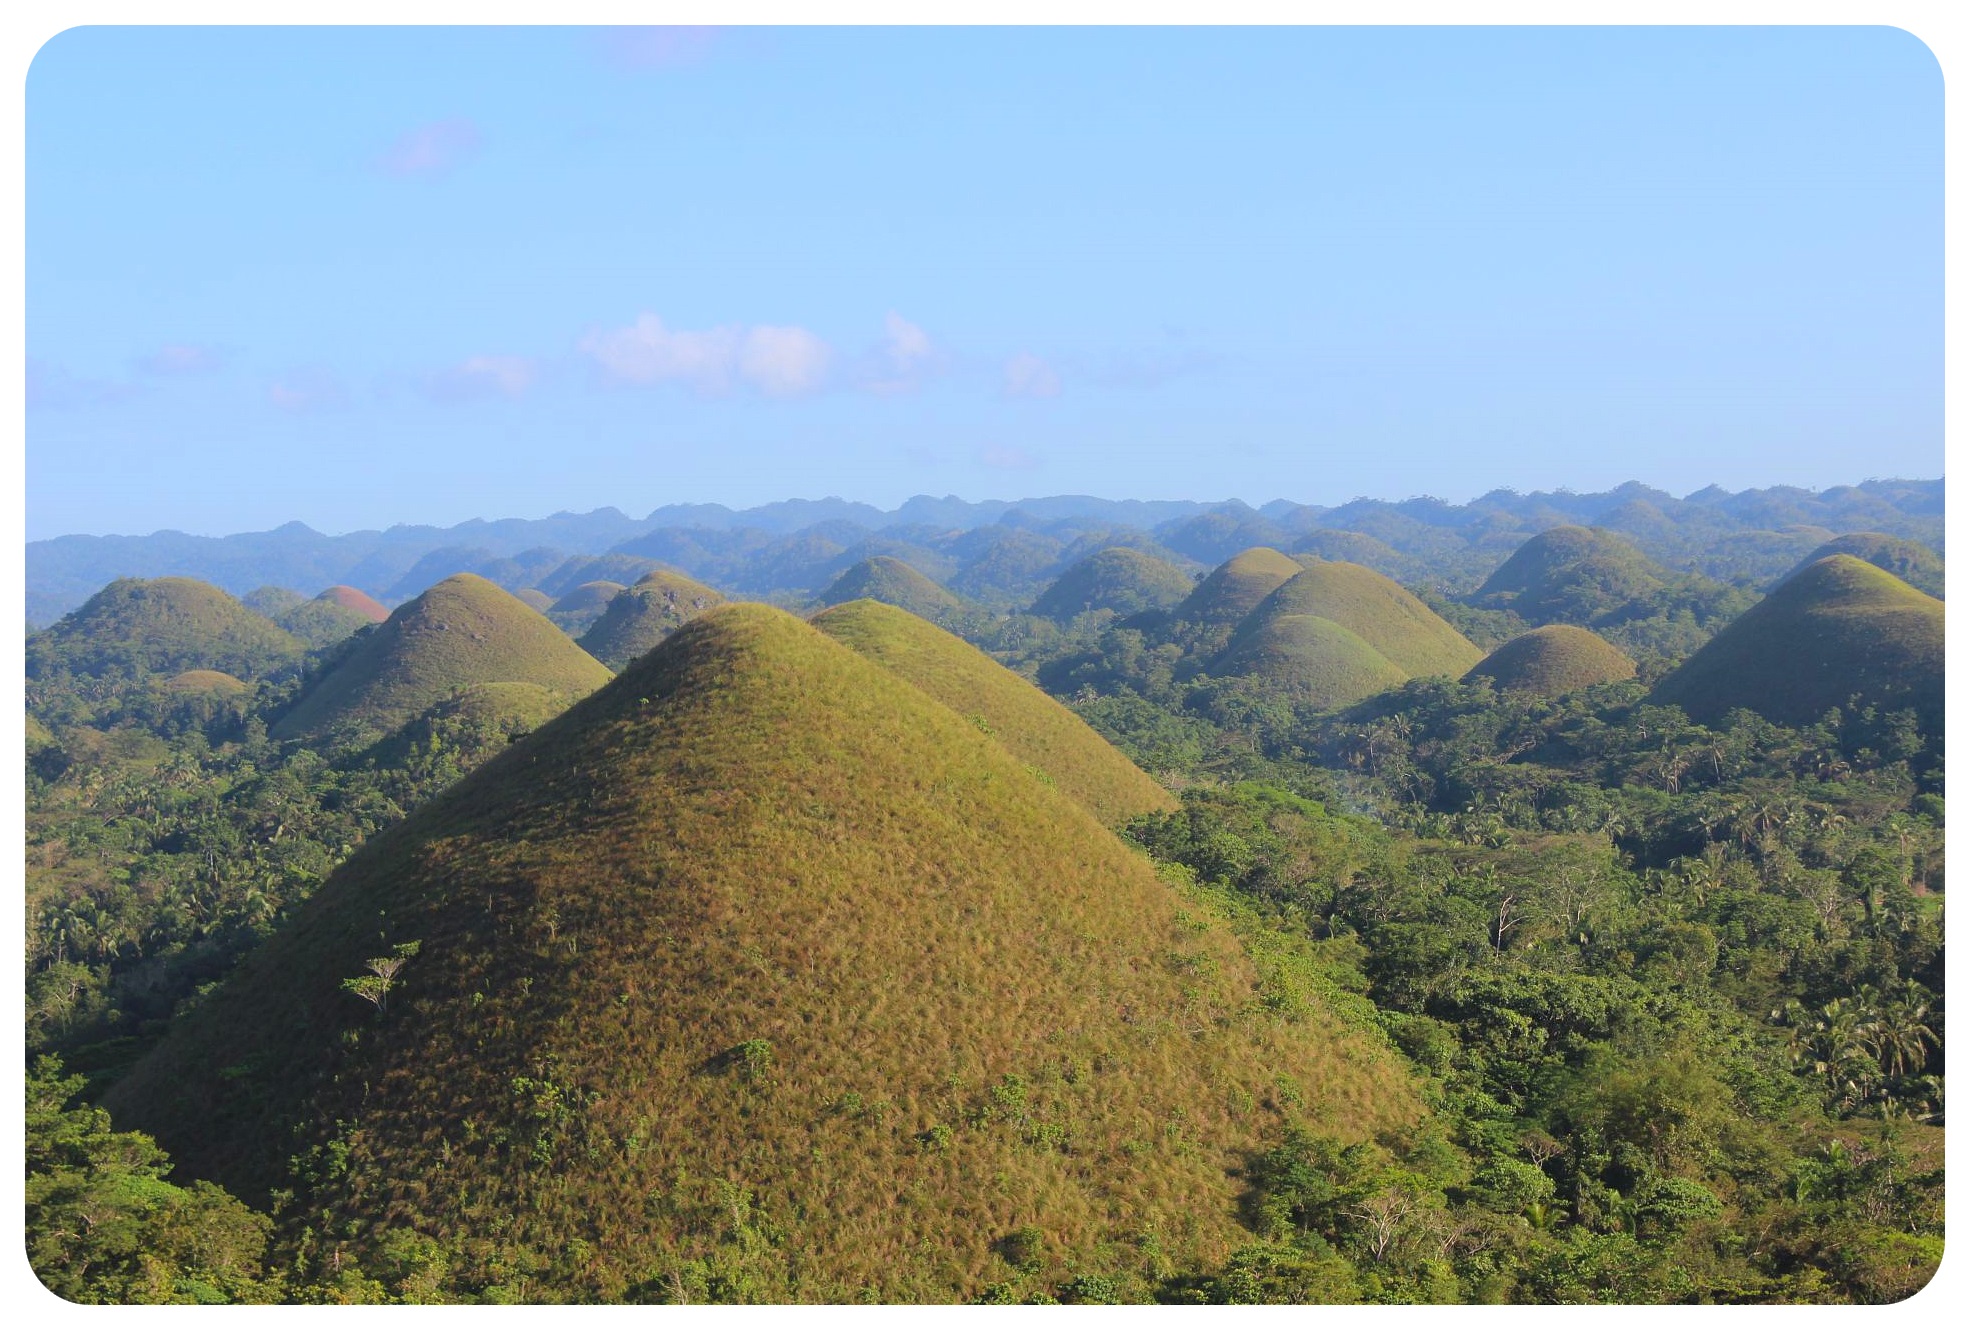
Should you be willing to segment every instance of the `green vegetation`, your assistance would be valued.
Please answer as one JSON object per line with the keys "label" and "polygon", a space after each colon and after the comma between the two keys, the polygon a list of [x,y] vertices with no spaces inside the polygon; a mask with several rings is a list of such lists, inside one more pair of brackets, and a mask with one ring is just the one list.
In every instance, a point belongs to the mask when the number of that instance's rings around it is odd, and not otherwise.
{"label": "green vegetation", "polygon": [[184,671],[165,680],[161,686],[165,691],[176,693],[233,695],[252,692],[252,686],[232,675],[220,671],[200,669]]}
{"label": "green vegetation", "polygon": [[344,658],[303,692],[295,704],[269,731],[280,739],[372,738],[395,729],[449,694],[477,683],[528,682],[571,696],[581,696],[607,680],[608,671],[541,616],[482,578],[460,573],[398,608],[385,623],[365,634]]}
{"label": "green vegetation", "polygon": [[546,612],[548,617],[572,638],[579,639],[602,615],[616,596],[626,588],[622,583],[604,580],[581,583],[562,596]]}
{"label": "green vegetation", "polygon": [[902,561],[888,556],[876,556],[859,562],[841,574],[817,598],[822,606],[831,606],[861,599],[871,599],[903,609],[916,616],[938,623],[955,623],[967,615],[969,608],[962,599]]}
{"label": "green vegetation", "polygon": [[1307,613],[1268,616],[1248,629],[1241,629],[1228,649],[1210,666],[1213,675],[1246,679],[1262,689],[1323,710],[1347,705],[1403,682],[1408,675],[1360,637],[1334,621]]}
{"label": "green vegetation", "polygon": [[829,608],[813,618],[812,625],[964,716],[1106,824],[1114,826],[1140,814],[1174,806],[1172,796],[1092,730],[1073,712],[961,639],[905,611],[868,599]]}
{"label": "green vegetation", "polygon": [[680,574],[666,570],[652,570],[610,601],[605,611],[580,640],[581,647],[616,672],[651,649],[682,624],[715,605],[724,603],[725,597],[713,589]]}
{"label": "green vegetation", "polygon": [[1712,721],[1741,706],[1784,724],[1810,724],[1829,710],[1848,706],[1851,700],[1884,711],[1912,708],[1927,731],[1940,734],[1943,714],[1944,606],[1884,571],[1847,554],[1825,557],[1794,574],[1658,684],[1651,700],[1680,707],[1699,720]]}
{"label": "green vegetation", "polygon": [[1272,590],[1240,624],[1231,646],[1237,651],[1241,639],[1260,630],[1270,621],[1289,616],[1317,616],[1350,631],[1406,675],[1460,675],[1477,663],[1483,653],[1403,587],[1373,570],[1352,563],[1320,561],[1311,564]]}
{"label": "green vegetation", "polygon": [[1172,563],[1140,550],[1126,547],[1111,547],[1098,551],[1068,568],[1033,604],[1029,613],[1065,623],[1082,614],[1105,611],[1121,618],[1147,610],[1170,609],[1193,591],[1193,581]]}
{"label": "green vegetation", "polygon": [[1857,532],[1840,536],[1820,546],[1802,560],[1788,576],[1803,570],[1819,560],[1835,554],[1849,555],[1880,568],[1928,595],[1941,600],[1944,596],[1944,567],[1942,558],[1927,547],[1916,542],[1876,532]]}
{"label": "green vegetation", "polygon": [[1241,622],[1273,590],[1304,570],[1302,564],[1269,547],[1253,547],[1234,556],[1208,574],[1170,614],[1176,623],[1224,628]]}
{"label": "green vegetation", "polygon": [[[282,1189],[315,1278],[335,1259],[386,1283],[405,1244],[424,1243],[436,1295],[516,1298],[936,1299],[979,1296],[1000,1284],[1025,1297],[1082,1279],[1140,1297],[1163,1270],[1217,1261],[1239,1242],[1237,1167],[1291,1122],[1350,1143],[1411,1123],[1420,1109],[1394,1050],[1331,1011],[1284,960],[1255,963],[1206,901],[1189,900],[978,726],[789,615],[760,606],[728,606],[696,619],[618,678],[367,846],[108,1095],[111,1111],[156,1131],[186,1169],[257,1197]],[[341,982],[415,938],[422,948],[394,975],[384,1018],[356,1014]],[[1027,1227],[1044,1235],[1015,1269],[996,1248]]]}
{"label": "green vegetation", "polygon": [[1636,672],[1634,662],[1617,649],[1588,630],[1564,624],[1554,624],[1527,632],[1495,649],[1463,677],[1467,684],[1487,679],[1498,691],[1521,690],[1554,697],[1589,686],[1633,678]]}

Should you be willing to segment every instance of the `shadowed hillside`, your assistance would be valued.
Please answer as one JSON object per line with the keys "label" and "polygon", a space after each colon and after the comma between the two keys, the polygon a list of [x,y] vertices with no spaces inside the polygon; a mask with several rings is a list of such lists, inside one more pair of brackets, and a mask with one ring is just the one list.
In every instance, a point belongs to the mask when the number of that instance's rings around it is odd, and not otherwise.
{"label": "shadowed hillside", "polygon": [[690,578],[667,570],[655,570],[644,575],[636,584],[617,594],[581,640],[582,648],[616,672],[661,642],[669,633],[706,610],[725,601],[723,594]]}
{"label": "shadowed hillside", "polygon": [[[414,1228],[459,1255],[442,1278],[469,1289],[498,1281],[515,1297],[664,1298],[719,1289],[728,1300],[952,1300],[1030,1276],[1132,1278],[1147,1241],[1180,1269],[1221,1257],[1240,1240],[1241,1169],[1293,1118],[1348,1141],[1413,1120],[1420,1108],[1393,1056],[1301,994],[1273,993],[1226,926],[1160,881],[1145,861],[968,720],[791,615],[747,604],[702,615],[621,676],[365,847],[111,1093],[118,1124],[154,1131],[190,1172],[262,1195],[298,1150],[316,1184],[311,1198],[355,1248],[378,1248]],[[379,1018],[341,982],[410,943]]]}
{"label": "shadowed hillside", "polygon": [[1372,570],[1353,563],[1320,561],[1311,564],[1271,592],[1239,628],[1231,646],[1237,650],[1240,639],[1274,619],[1290,616],[1318,616],[1347,629],[1407,675],[1461,675],[1481,658],[1482,652],[1402,586]]}
{"label": "shadowed hillside", "polygon": [[1234,556],[1209,573],[1171,613],[1172,620],[1182,623],[1227,627],[1238,623],[1277,587],[1304,570],[1302,564],[1270,547],[1252,547]]}
{"label": "shadowed hillside", "polygon": [[558,599],[546,612],[549,618],[570,636],[578,639],[600,618],[616,595],[625,589],[624,583],[605,580],[583,582]]}
{"label": "shadowed hillside", "polygon": [[1175,807],[1174,797],[1061,704],[963,640],[907,612],[869,599],[830,608],[811,619],[814,626],[914,685],[976,724],[1109,826],[1118,826],[1134,816]]}
{"label": "shadowed hillside", "polygon": [[1809,724],[1830,708],[1847,706],[1851,695],[1886,711],[1913,707],[1930,733],[1940,732],[1943,711],[1944,605],[1882,570],[1849,555],[1835,554],[1803,568],[1731,624],[1656,686],[1651,701],[1681,706],[1692,718],[1709,722],[1740,706],[1784,724]]}
{"label": "shadowed hillside", "polygon": [[1109,611],[1121,617],[1147,610],[1171,608],[1194,590],[1192,579],[1172,564],[1140,550],[1124,547],[1112,547],[1098,551],[1067,569],[1033,604],[1029,613],[1065,622],[1090,611]]}
{"label": "shadowed hillside", "polygon": [[607,680],[609,672],[542,616],[483,578],[461,573],[443,581],[396,610],[331,671],[315,682],[270,730],[275,738],[376,735],[391,731],[451,693],[476,683],[532,682],[572,698],[583,695]]}
{"label": "shadowed hillside", "polygon": [[962,599],[901,560],[881,555],[863,560],[847,569],[819,595],[818,600],[825,607],[865,598],[892,605],[934,622],[947,622],[964,613],[967,607]]}
{"label": "shadowed hillside", "polygon": [[1618,649],[1586,629],[1563,623],[1539,628],[1508,641],[1489,654],[1465,676],[1465,683],[1488,678],[1499,691],[1518,690],[1554,697],[1596,684],[1632,678],[1636,672],[1635,663]]}
{"label": "shadowed hillside", "polygon": [[1587,623],[1602,617],[1608,610],[1659,590],[1666,583],[1662,570],[1625,539],[1609,531],[1577,526],[1560,526],[1544,531],[1524,543],[1481,585],[1471,602],[1480,609],[1510,609],[1529,623],[1540,624],[1556,621]]}
{"label": "shadowed hillside", "polygon": [[1409,676],[1358,635],[1332,620],[1309,614],[1274,615],[1240,633],[1210,667],[1213,675],[1246,679],[1264,691],[1323,709],[1342,707],[1402,683]]}
{"label": "shadowed hillside", "polygon": [[189,670],[216,670],[244,678],[262,677],[299,663],[305,644],[220,589],[190,578],[167,577],[151,580],[123,579],[110,583],[73,613],[27,640],[26,673],[29,680],[67,675],[112,682],[137,681],[154,674],[174,675]]}

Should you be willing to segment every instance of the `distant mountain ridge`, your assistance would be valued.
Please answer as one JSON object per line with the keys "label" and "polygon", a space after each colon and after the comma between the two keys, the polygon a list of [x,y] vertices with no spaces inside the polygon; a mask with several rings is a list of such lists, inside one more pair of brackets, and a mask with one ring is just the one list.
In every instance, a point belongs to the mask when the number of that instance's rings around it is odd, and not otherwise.
{"label": "distant mountain ridge", "polygon": [[[269,531],[209,537],[165,530],[142,536],[67,535],[26,545],[29,622],[48,624],[118,577],[191,576],[240,595],[269,584],[311,595],[340,583],[388,601],[407,599],[455,572],[475,572],[515,591],[549,579],[569,559],[613,554],[662,561],[723,589],[753,595],[811,595],[860,560],[879,554],[903,559],[939,581],[991,565],[996,547],[1019,540],[1023,562],[1035,567],[1033,595],[1074,561],[1102,547],[1149,537],[1170,554],[1209,565],[1254,545],[1317,548],[1322,531],[1350,532],[1446,571],[1448,579],[1472,588],[1532,534],[1559,525],[1591,525],[1622,533],[1663,566],[1728,579],[1774,580],[1832,537],[1849,532],[1879,532],[1941,549],[1944,481],[1938,480],[1875,480],[1818,491],[1783,486],[1732,493],[1713,486],[1681,498],[1634,481],[1601,493],[1494,491],[1461,506],[1425,496],[1395,502],[1362,498],[1331,508],[1277,499],[1255,508],[1243,502],[1112,500],[1077,494],[982,502],[918,495],[892,510],[838,498],[788,500],[740,510],[717,504],[669,504],[636,519],[613,507],[536,519],[472,520],[449,527],[413,524],[327,536],[295,521]],[[1057,559],[1040,569],[1049,545]]]}

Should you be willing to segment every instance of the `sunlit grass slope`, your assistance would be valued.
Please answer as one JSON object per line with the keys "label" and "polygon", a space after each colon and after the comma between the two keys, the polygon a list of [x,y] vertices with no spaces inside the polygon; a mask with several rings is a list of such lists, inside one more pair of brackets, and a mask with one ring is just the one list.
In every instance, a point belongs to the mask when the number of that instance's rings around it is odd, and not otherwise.
{"label": "sunlit grass slope", "polygon": [[1239,622],[1276,588],[1303,570],[1303,564],[1272,548],[1260,546],[1242,551],[1209,573],[1172,612],[1172,619],[1184,623],[1228,626]]}
{"label": "sunlit grass slope", "polygon": [[1409,676],[1461,675],[1482,658],[1482,652],[1402,586],[1371,569],[1348,562],[1315,561],[1271,592],[1240,627],[1231,647],[1238,647],[1238,639],[1278,617],[1311,615],[1327,619],[1351,632]]}
{"label": "sunlit grass slope", "polygon": [[1942,557],[1929,548],[1916,542],[1876,532],[1856,532],[1839,536],[1816,549],[1794,569],[1795,573],[1830,555],[1847,554],[1880,568],[1928,595],[1941,599],[1945,590],[1944,562]]}
{"label": "sunlit grass slope", "polygon": [[164,690],[175,693],[223,695],[240,694],[252,691],[251,686],[231,674],[220,671],[202,669],[185,671],[166,679],[161,686]]}
{"label": "sunlit grass slope", "polygon": [[600,618],[614,598],[627,587],[623,583],[606,580],[595,580],[580,584],[563,595],[544,613],[559,627],[571,637],[578,639]]}
{"label": "sunlit grass slope", "polygon": [[906,563],[890,556],[875,556],[858,563],[846,570],[819,595],[819,604],[830,606],[866,598],[899,607],[922,618],[938,621],[948,621],[969,608],[962,599]]}
{"label": "sunlit grass slope", "polygon": [[1466,683],[1487,677],[1499,691],[1519,690],[1555,697],[1596,684],[1633,678],[1637,670],[1633,661],[1620,650],[1585,628],[1557,623],[1522,634],[1497,647],[1465,676]]}
{"label": "sunlit grass slope", "polygon": [[1151,609],[1166,609],[1183,600],[1194,589],[1191,579],[1173,564],[1143,551],[1126,547],[1111,547],[1096,552],[1067,569],[1032,605],[1029,613],[1065,622],[1082,613],[1106,609],[1124,617]]}
{"label": "sunlit grass slope", "polygon": [[318,601],[327,602],[357,613],[374,623],[380,623],[388,617],[389,611],[380,602],[358,589],[350,586],[338,584],[327,588],[314,598]]}
{"label": "sunlit grass slope", "polygon": [[1944,605],[1886,572],[1850,555],[1835,554],[1801,569],[1733,622],[1656,686],[1651,700],[1680,706],[1696,720],[1716,720],[1733,708],[1744,707],[1782,724],[1807,724],[1857,694],[1864,704],[1892,710],[1914,708],[1932,733],[1941,729],[1943,708]]}
{"label": "sunlit grass slope", "polygon": [[726,599],[721,593],[680,573],[657,569],[642,576],[634,585],[617,594],[580,641],[583,648],[614,671],[620,669],[654,647],[679,626]]}
{"label": "sunlit grass slope", "polygon": [[[1029,1281],[1207,1263],[1249,1237],[1235,1219],[1242,1163],[1291,1119],[1355,1140],[1414,1119],[1419,1101],[1395,1055],[1306,995],[1273,989],[1222,921],[1180,896],[1136,853],[961,714],[793,616],[762,605],[728,605],[695,619],[613,681],[367,845],[109,1095],[118,1125],[154,1131],[186,1169],[257,1196],[282,1182],[281,1162],[343,1127],[323,1182],[335,1239],[359,1248],[414,1229],[461,1254],[452,1279],[498,1279],[512,1297],[659,1298],[693,1290],[760,1299],[956,1300],[1021,1276],[1001,1253],[1020,1229],[1037,1230]],[[419,942],[378,1020],[340,982],[409,941]]]}
{"label": "sunlit grass slope", "polygon": [[1483,608],[1512,610],[1531,623],[1589,618],[1610,605],[1630,601],[1660,589],[1665,584],[1662,570],[1626,539],[1610,531],[1578,526],[1559,526],[1542,532],[1523,543],[1481,586],[1471,602]]}
{"label": "sunlit grass slope", "polygon": [[458,573],[399,607],[338,665],[303,694],[298,703],[270,729],[277,739],[387,733],[457,690],[484,682],[527,682],[570,696],[582,696],[609,679],[608,671],[544,617],[486,579]]}
{"label": "sunlit grass slope", "polygon": [[26,641],[26,673],[29,678],[63,674],[109,679],[136,679],[155,674],[172,675],[195,669],[217,670],[245,678],[259,677],[297,662],[305,652],[305,644],[217,587],[188,577],[115,580],[79,608]]}
{"label": "sunlit grass slope", "polygon": [[979,727],[1111,827],[1141,814],[1175,807],[1175,798],[1063,705],[965,641],[905,611],[868,599],[830,608],[811,619],[814,626],[917,687]]}
{"label": "sunlit grass slope", "polygon": [[1247,678],[1264,689],[1323,709],[1344,706],[1400,684],[1410,676],[1358,635],[1332,620],[1309,614],[1286,614],[1269,617],[1240,634],[1212,664],[1212,675]]}

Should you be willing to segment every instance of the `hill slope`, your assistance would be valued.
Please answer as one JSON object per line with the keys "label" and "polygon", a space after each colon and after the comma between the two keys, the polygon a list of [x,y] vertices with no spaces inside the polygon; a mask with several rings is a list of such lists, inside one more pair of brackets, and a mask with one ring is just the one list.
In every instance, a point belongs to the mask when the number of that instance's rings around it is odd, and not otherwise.
{"label": "hill slope", "polygon": [[1744,707],[1783,724],[1809,724],[1829,708],[1846,706],[1851,695],[1884,709],[1914,708],[1932,734],[1940,730],[1943,715],[1944,605],[1882,570],[1849,555],[1837,554],[1817,561],[1795,574],[1732,623],[1657,685],[1650,700],[1680,706],[1698,721],[1715,720],[1734,707]]}
{"label": "hill slope", "polygon": [[1183,600],[1194,589],[1191,579],[1173,564],[1140,550],[1119,546],[1102,549],[1068,568],[1033,604],[1029,613],[1065,622],[1082,613],[1104,610],[1125,616],[1152,609],[1166,609]]}
{"label": "hill slope", "polygon": [[353,611],[373,623],[383,622],[388,616],[389,610],[369,595],[354,587],[338,584],[329,587],[314,597],[316,601],[333,604],[343,609]]}
{"label": "hill slope", "polygon": [[66,674],[106,680],[135,680],[154,674],[174,675],[188,670],[209,669],[248,679],[262,677],[299,662],[306,645],[217,587],[190,578],[166,577],[151,580],[121,579],[110,583],[77,610],[27,640],[26,673],[30,679]]}
{"label": "hill slope", "polygon": [[1560,526],[1546,530],[1526,541],[1480,586],[1471,603],[1482,609],[1511,609],[1528,622],[1538,624],[1560,621],[1584,623],[1600,618],[1614,608],[1660,590],[1666,583],[1662,570],[1625,539],[1607,530],[1577,526]]}
{"label": "hill slope", "polygon": [[1585,628],[1557,623],[1527,632],[1499,646],[1468,672],[1465,683],[1488,677],[1499,691],[1518,690],[1554,697],[1596,684],[1633,678],[1637,670],[1633,661],[1618,649]]}
{"label": "hill slope", "polygon": [[1184,623],[1220,626],[1235,625],[1254,609],[1272,591],[1304,569],[1300,563],[1274,549],[1262,546],[1246,549],[1217,567],[1172,611],[1172,620]]}
{"label": "hill slope", "polygon": [[1309,615],[1327,619],[1351,632],[1408,675],[1461,675],[1480,659],[1483,653],[1406,589],[1371,569],[1353,563],[1322,561],[1313,563],[1271,592],[1238,629],[1240,637],[1277,617]]}
{"label": "hill slope", "polygon": [[1409,675],[1355,633],[1330,619],[1308,614],[1282,614],[1269,617],[1238,635],[1210,666],[1212,675],[1246,678],[1264,689],[1325,710],[1347,705],[1402,683]]}
{"label": "hill slope", "polygon": [[481,683],[526,681],[575,698],[606,682],[609,672],[545,618],[484,578],[458,573],[399,607],[339,664],[304,693],[296,705],[269,730],[276,739],[380,733],[393,730],[458,689]]}
{"label": "hill slope", "polygon": [[583,649],[616,672],[655,646],[683,623],[726,600],[721,593],[684,575],[666,570],[654,570],[644,575],[636,584],[617,594],[579,642]]}
{"label": "hill slope", "polygon": [[1932,550],[1916,542],[1876,532],[1859,532],[1840,536],[1819,546],[1788,573],[1787,577],[1832,554],[1847,554],[1880,568],[1928,595],[1941,599],[1945,590],[1944,560]]}
{"label": "hill slope", "polygon": [[578,639],[601,617],[615,597],[626,588],[623,583],[605,580],[583,582],[562,596],[545,612],[552,621],[571,637]]}
{"label": "hill slope", "polygon": [[[950,1300],[1021,1276],[1001,1253],[1023,1247],[1043,1274],[1131,1277],[1146,1241],[1184,1267],[1248,1238],[1235,1219],[1244,1162],[1293,1116],[1352,1139],[1414,1119],[1418,1102],[1393,1057],[1307,1001],[1261,1001],[1258,972],[1225,926],[1184,906],[1141,858],[964,718],[808,625],[766,606],[734,605],[700,616],[621,676],[366,845],[236,974],[110,1092],[118,1124],[153,1131],[188,1171],[259,1195],[291,1154],[326,1160],[311,1197],[356,1250],[412,1229],[445,1246],[451,1289],[498,1287],[509,1297]],[[373,957],[415,940],[379,1020],[341,986]]]}
{"label": "hill slope", "polygon": [[1175,798],[1063,705],[963,640],[909,613],[869,599],[827,609],[810,620],[815,627],[919,688],[960,715],[974,720],[1013,754],[1043,772],[1061,790],[1109,826],[1118,826],[1138,814],[1175,808]]}
{"label": "hill slope", "polygon": [[968,609],[963,600],[906,563],[893,557],[879,555],[861,561],[847,569],[822,592],[817,600],[825,607],[860,599],[871,599],[892,605],[934,622],[948,622]]}

